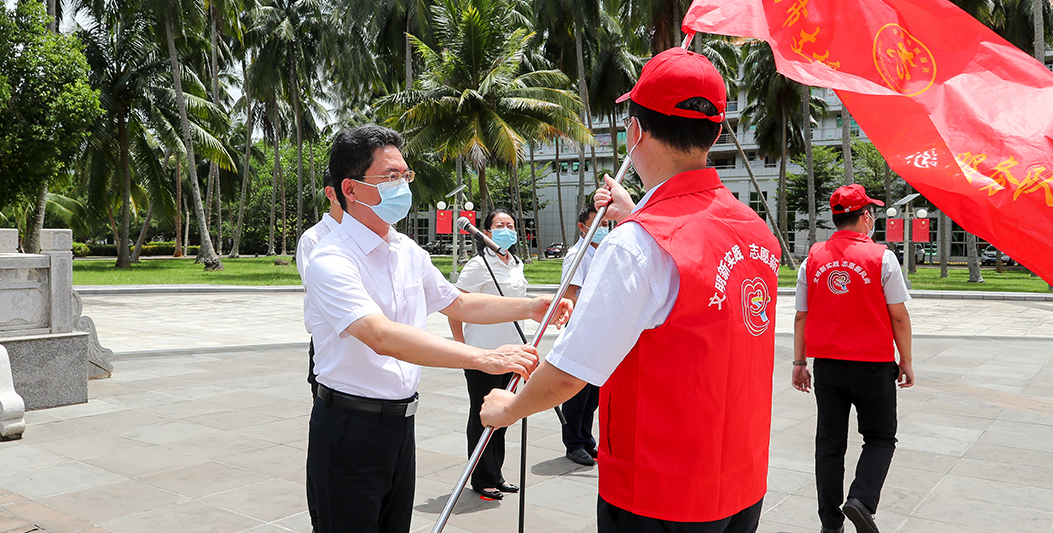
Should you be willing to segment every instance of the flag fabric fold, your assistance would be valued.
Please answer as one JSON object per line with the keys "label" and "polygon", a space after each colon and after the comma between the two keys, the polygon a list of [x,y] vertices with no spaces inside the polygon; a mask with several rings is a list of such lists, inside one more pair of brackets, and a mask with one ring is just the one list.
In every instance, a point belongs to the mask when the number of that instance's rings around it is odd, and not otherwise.
{"label": "flag fabric fold", "polygon": [[966,230],[984,239],[1053,284],[1053,73],[946,0],[695,0],[685,17],[682,30],[763,39],[772,47],[779,72],[806,85],[832,88],[893,169]]}

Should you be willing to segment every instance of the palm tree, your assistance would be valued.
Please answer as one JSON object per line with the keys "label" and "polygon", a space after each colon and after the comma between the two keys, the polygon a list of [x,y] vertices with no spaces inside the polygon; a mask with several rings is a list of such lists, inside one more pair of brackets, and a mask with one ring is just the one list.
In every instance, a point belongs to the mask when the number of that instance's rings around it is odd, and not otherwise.
{"label": "palm tree", "polygon": [[763,41],[753,40],[743,45],[743,59],[745,66],[744,81],[749,101],[742,114],[743,121],[756,127],[756,140],[760,153],[780,158],[778,194],[778,206],[779,231],[788,241],[788,218],[786,196],[786,166],[790,156],[803,150],[803,138],[799,129],[804,120],[794,120],[800,111],[800,91],[797,83],[777,72],[771,48]]}
{"label": "palm tree", "polygon": [[[78,164],[80,173],[87,179],[88,205],[100,208],[113,204],[107,200],[116,176],[121,199],[118,232],[118,267],[126,267],[131,263],[128,249],[134,178],[139,175],[146,179],[167,179],[167,173],[149,160],[161,158],[159,145],[179,156],[187,154],[186,145],[176,132],[175,124],[179,119],[179,112],[173,104],[177,99],[189,101],[195,112],[194,119],[219,115],[205,100],[172,89],[165,62],[156,45],[149,37],[150,20],[138,10],[110,4],[86,7],[83,12],[93,24],[79,33],[89,65],[91,84],[101,92],[100,101],[107,113],[97,120]],[[229,166],[230,162],[217,140],[196,122],[192,125],[195,136],[208,155]]]}
{"label": "palm tree", "polygon": [[[271,71],[269,75],[260,74],[261,82],[264,77],[282,77],[285,100],[291,104],[297,147],[297,210],[296,237],[297,241],[302,232],[303,214],[303,142],[304,102],[310,98],[319,67],[317,60],[321,54],[323,34],[326,30],[320,4],[315,0],[264,0],[252,13],[250,27],[246,30],[251,36],[251,41],[258,44],[258,52],[253,67],[265,71]],[[258,84],[261,88],[266,84]]]}
{"label": "palm tree", "polygon": [[593,112],[607,116],[616,168],[620,166],[618,159],[618,138],[616,124],[616,117],[620,106],[614,101],[632,88],[643,63],[640,58],[631,52],[624,38],[620,26],[612,24],[599,34],[598,48],[592,55],[589,84],[589,93],[592,97],[591,102]]}
{"label": "palm tree", "polygon": [[437,51],[414,37],[414,45],[423,62],[423,73],[414,88],[381,99],[382,111],[392,117],[389,122],[407,134],[407,152],[411,154],[437,153],[449,160],[463,155],[478,172],[481,210],[485,215],[491,204],[486,179],[486,166],[491,160],[507,165],[518,165],[529,139],[538,139],[553,130],[580,143],[595,142],[579,118],[580,102],[568,89],[569,81],[560,71],[544,70],[521,73],[524,56],[532,36],[524,27],[508,31],[514,19],[505,0],[442,0],[434,12],[436,35],[441,48]]}
{"label": "palm tree", "polygon": [[223,265],[212,244],[201,195],[197,172],[197,165],[190,122],[187,110],[187,100],[183,92],[183,72],[176,46],[176,33],[193,32],[198,30],[204,18],[202,3],[195,0],[145,0],[143,7],[152,12],[159,27],[156,32],[166,40],[183,142],[186,149],[188,179],[190,183],[195,214],[198,224],[201,240],[198,256],[198,261],[204,264],[206,270],[223,270]]}

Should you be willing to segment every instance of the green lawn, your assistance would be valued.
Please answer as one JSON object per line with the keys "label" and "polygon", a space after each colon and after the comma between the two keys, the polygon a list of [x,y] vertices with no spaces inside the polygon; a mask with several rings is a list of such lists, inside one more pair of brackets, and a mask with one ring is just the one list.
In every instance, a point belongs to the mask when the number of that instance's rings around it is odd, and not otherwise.
{"label": "green lawn", "polygon": [[[90,260],[78,259],[73,262],[73,284],[78,285],[134,285],[179,284],[256,285],[296,285],[301,282],[294,264],[276,266],[273,258],[255,258],[245,257],[237,260],[223,259],[225,270],[217,272],[207,272],[191,258],[171,259],[146,259],[128,269],[116,269],[113,260]],[[911,278],[913,289],[936,290],[1027,292],[1047,292],[1048,288],[1046,282],[1022,270],[1008,270],[998,275],[993,268],[983,268],[984,284],[968,283],[968,272],[964,267],[952,268],[948,279],[939,279],[939,267],[921,266]],[[542,261],[535,261],[525,267],[526,278],[532,283],[559,284],[562,264],[561,259]],[[779,273],[779,287],[793,287],[796,281],[796,271],[783,266]],[[433,257],[433,262],[447,277],[451,267],[451,258],[447,256]],[[289,256],[280,258],[289,262]]]}
{"label": "green lawn", "polygon": [[[1021,269],[1006,270],[999,275],[992,266],[982,268],[983,283],[968,283],[968,269],[964,267],[955,267],[950,269],[948,278],[940,279],[940,267],[918,266],[916,274],[908,276],[912,283],[912,289],[921,290],[982,291],[1007,292],[1048,292],[1048,286],[1045,281]],[[779,272],[779,287],[792,287],[796,285],[797,271],[782,266]]]}

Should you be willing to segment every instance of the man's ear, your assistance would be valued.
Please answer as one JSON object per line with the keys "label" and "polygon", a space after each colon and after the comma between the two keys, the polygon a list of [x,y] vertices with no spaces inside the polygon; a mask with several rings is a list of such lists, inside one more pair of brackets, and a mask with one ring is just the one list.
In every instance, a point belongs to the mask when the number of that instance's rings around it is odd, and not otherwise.
{"label": "man's ear", "polygon": [[581,232],[583,234],[587,233],[589,228],[582,223],[578,222],[580,223],[576,223],[580,233]]}
{"label": "man's ear", "polygon": [[355,199],[354,194],[354,181],[350,178],[346,178],[340,181],[340,186],[344,196],[348,201],[352,201]]}
{"label": "man's ear", "polygon": [[336,196],[334,187],[330,186],[326,186],[323,190],[326,198],[333,202],[339,202]]}

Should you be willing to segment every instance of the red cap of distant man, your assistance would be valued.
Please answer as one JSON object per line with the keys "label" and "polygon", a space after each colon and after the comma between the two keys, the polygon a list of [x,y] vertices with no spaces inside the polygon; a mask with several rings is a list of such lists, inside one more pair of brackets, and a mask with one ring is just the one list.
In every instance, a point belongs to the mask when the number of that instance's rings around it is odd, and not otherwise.
{"label": "red cap of distant man", "polygon": [[855,211],[872,204],[879,206],[885,205],[882,201],[871,198],[867,195],[864,187],[858,184],[850,184],[852,185],[842,186],[835,190],[830,199],[830,203],[833,214],[841,214]]}
{"label": "red cap of distant man", "polygon": [[[656,55],[643,67],[641,75],[633,89],[616,100],[619,103],[631,98],[633,102],[658,113],[688,118],[704,118],[716,122],[723,122],[726,108],[726,86],[722,77],[706,57],[681,48],[671,48]],[[719,112],[717,116],[708,116],[698,111],[677,108],[676,105],[689,98],[702,97],[713,103]]]}

